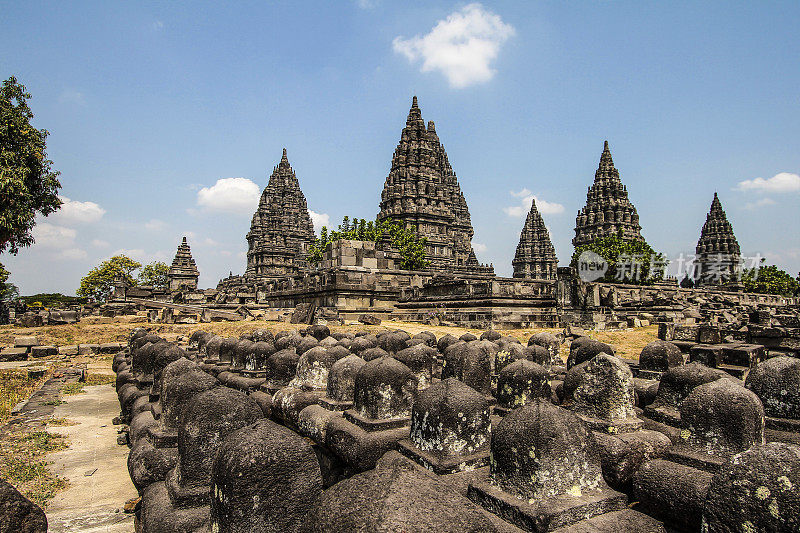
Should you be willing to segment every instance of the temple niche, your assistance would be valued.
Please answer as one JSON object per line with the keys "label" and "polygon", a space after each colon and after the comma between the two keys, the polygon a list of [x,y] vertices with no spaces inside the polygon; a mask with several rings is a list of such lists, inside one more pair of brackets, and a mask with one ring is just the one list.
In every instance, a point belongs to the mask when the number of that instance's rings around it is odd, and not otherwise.
{"label": "temple niche", "polygon": [[624,239],[631,240],[643,240],[640,231],[639,219],[636,209],[630,201],[628,197],[627,189],[621,182],[618,171],[614,165],[607,141],[605,141],[603,150],[598,168],[596,172],[593,185],[588,189],[586,205],[578,213],[576,220],[575,236],[572,241],[575,247],[592,243],[596,239],[612,236],[621,232]]}
{"label": "temple niche", "polygon": [[307,268],[306,253],[315,238],[313,226],[308,210],[306,200],[300,188],[299,182],[288,160],[285,148],[280,162],[274,169],[266,187],[262,193],[257,210],[253,216],[250,230],[247,235],[248,247],[245,277],[251,279],[268,279],[294,275]]}
{"label": "temple niche", "polygon": [[711,285],[735,282],[739,276],[741,255],[739,245],[716,192],[715,192],[709,212],[702,228],[700,237],[696,247],[696,257],[694,261],[695,275],[695,282],[699,285]]}
{"label": "temple niche", "polygon": [[513,277],[518,278],[527,278],[553,280],[557,278],[558,260],[548,231],[538,210],[534,199],[524,225],[512,264],[514,270]]}
{"label": "temple niche", "polygon": [[170,292],[186,291],[196,291],[198,286],[199,272],[193,259],[186,237],[183,237],[182,242],[179,246],[176,253],[167,275],[168,285]]}
{"label": "temple niche", "polygon": [[421,114],[416,95],[414,96],[404,129],[392,159],[391,168],[382,192],[378,220],[392,219],[415,228],[419,234],[427,239],[427,257],[432,271],[493,275],[493,268],[479,264],[471,245],[471,240],[474,233],[466,200],[435,129],[433,121],[428,122],[427,129]]}

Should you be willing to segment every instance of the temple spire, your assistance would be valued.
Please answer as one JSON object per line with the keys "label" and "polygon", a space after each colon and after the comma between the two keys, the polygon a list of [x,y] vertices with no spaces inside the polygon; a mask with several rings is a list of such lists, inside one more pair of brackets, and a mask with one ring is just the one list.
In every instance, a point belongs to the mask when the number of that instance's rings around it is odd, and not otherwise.
{"label": "temple spire", "polygon": [[534,199],[522,230],[518,246],[512,264],[515,278],[552,279],[556,279],[558,262],[549,233],[539,212]]}
{"label": "temple spire", "polygon": [[722,206],[717,193],[715,192],[706,220],[701,230],[701,234],[696,248],[695,269],[696,283],[708,285],[725,283],[735,280],[740,268],[740,248],[733,231],[732,227]]}
{"label": "temple spire", "polygon": [[585,207],[579,212],[576,218],[575,236],[573,240],[573,246],[579,246],[592,243],[595,239],[615,235],[621,231],[625,240],[643,240],[640,233],[639,218],[635,208],[628,198],[627,190],[620,180],[619,171],[615,168],[608,142],[606,139],[593,183],[587,192],[587,199]]}

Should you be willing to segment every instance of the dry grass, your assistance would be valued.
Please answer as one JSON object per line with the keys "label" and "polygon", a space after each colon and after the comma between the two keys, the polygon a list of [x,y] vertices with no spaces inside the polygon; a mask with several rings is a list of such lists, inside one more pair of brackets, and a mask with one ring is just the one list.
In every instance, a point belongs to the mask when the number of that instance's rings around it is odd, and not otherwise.
{"label": "dry grass", "polygon": [[0,425],[6,422],[10,415],[10,410],[20,402],[26,399],[46,381],[52,375],[52,371],[46,372],[44,376],[38,379],[30,379],[28,372],[24,369],[10,369],[8,370],[0,370]]}
{"label": "dry grass", "polygon": [[[18,328],[14,326],[0,326],[0,344],[12,344],[14,337],[24,335],[37,335],[40,343],[61,345],[126,341],[134,327],[145,327],[157,334],[168,338],[180,335],[187,336],[200,329],[224,336],[235,337],[260,329],[266,329],[274,332],[282,330],[303,328],[303,324],[291,324],[283,322],[247,321],[227,321],[196,324],[157,324],[141,323],[141,317],[126,317],[113,318],[87,317],[77,324],[34,328]],[[637,361],[642,348],[649,342],[657,338],[657,325],[614,332],[588,331],[588,336],[612,345],[619,356]],[[438,337],[449,333],[458,336],[468,331],[480,337],[482,330],[444,326],[433,326],[417,323],[385,321],[380,326],[353,325],[331,326],[332,332],[365,330],[376,332],[388,329],[403,329],[413,335],[422,331],[433,331]],[[515,337],[524,343],[535,333],[545,331],[557,333],[563,330],[552,328],[529,328],[525,329],[497,330],[503,335]],[[110,360],[112,356],[94,356],[93,361],[104,357]]]}
{"label": "dry grass", "polygon": [[46,509],[47,502],[59,491],[67,486],[66,480],[55,475],[47,468],[48,461],[43,457],[48,453],[55,451],[66,449],[68,445],[64,436],[43,431],[22,432],[18,433],[12,433],[3,438],[3,444],[0,448],[0,477],[4,478],[23,494],[37,504]]}

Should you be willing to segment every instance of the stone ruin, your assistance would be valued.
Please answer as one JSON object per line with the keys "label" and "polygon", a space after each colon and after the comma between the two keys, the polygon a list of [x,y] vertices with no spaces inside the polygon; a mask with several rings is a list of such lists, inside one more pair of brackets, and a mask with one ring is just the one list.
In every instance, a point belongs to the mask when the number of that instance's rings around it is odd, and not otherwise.
{"label": "stone ruin", "polygon": [[[796,394],[800,380],[797,359],[781,356],[755,361],[744,382],[725,371],[686,360],[678,347],[660,340],[644,348],[639,364],[616,357],[614,347],[583,337],[536,334],[525,344],[490,330],[481,335],[441,336],[426,332],[412,336],[397,330],[337,332],[322,324],[274,333],[260,329],[236,339],[196,332],[180,347],[142,329],[134,330],[127,346],[113,358],[121,409],[122,441],[130,446],[129,472],[143,500],[136,513],[137,531],[423,531],[584,532],[797,531],[800,501],[794,489],[800,481],[800,413]],[[562,341],[571,344],[568,364],[543,345],[562,349]]]}
{"label": "stone ruin", "polygon": [[[149,310],[149,321],[195,323],[219,320],[270,320],[306,324],[322,321],[332,324],[361,319],[374,323],[390,319],[484,329],[576,326],[600,330],[645,326],[656,323],[671,327],[704,322],[738,324],[742,315],[764,312],[798,318],[798,298],[744,293],[734,277],[739,273],[740,247],[716,192],[697,245],[698,288],[680,288],[675,278],[645,286],[583,281],[573,267],[560,267],[549,234],[535,202],[531,204],[512,263],[513,277],[496,276],[492,265],[480,265],[470,242],[474,232],[466,199],[432,120],[426,124],[415,96],[386,175],[378,207],[377,220],[391,219],[414,229],[426,239],[427,269],[404,270],[402,254],[386,238],[378,242],[339,240],[329,243],[318,265],[309,264],[307,254],[315,238],[306,199],[285,150],[265,186],[247,234],[248,251],[245,272],[222,279],[214,289],[197,290],[197,269],[185,239],[179,247],[169,274],[169,291],[157,291],[147,287],[118,287],[113,300],[95,311],[111,316]],[[587,189],[586,204],[576,216],[574,247],[585,245],[598,238],[621,234],[625,239],[642,240],[640,220],[605,142],[592,185]]]}

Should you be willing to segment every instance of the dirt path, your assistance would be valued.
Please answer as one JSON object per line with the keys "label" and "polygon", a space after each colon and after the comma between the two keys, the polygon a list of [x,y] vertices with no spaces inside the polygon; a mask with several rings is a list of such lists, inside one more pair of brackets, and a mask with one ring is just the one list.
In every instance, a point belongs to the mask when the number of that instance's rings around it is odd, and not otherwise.
{"label": "dirt path", "polygon": [[65,491],[58,493],[48,506],[47,513],[50,533],[133,532],[133,515],[123,513],[122,509],[125,501],[138,496],[126,470],[128,447],[116,445],[117,431],[112,422],[113,417],[119,415],[119,404],[114,388],[109,385],[85,386],[85,393],[65,397],[65,403],[56,407],[52,416],[69,419],[77,424],[59,428],[59,432],[67,436],[70,444],[68,449],[48,455],[51,471],[69,479],[70,485]]}

